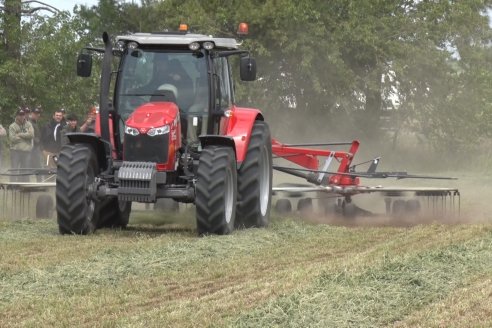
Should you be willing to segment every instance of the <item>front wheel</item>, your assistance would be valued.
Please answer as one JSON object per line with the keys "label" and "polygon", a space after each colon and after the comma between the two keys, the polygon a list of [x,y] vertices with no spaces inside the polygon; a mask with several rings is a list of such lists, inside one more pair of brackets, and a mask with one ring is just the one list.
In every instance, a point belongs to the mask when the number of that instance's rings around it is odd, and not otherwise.
{"label": "front wheel", "polygon": [[99,169],[94,150],[90,146],[81,144],[68,144],[63,147],[58,158],[57,166],[56,189],[56,201],[57,219],[60,233],[65,234],[69,233],[82,234],[88,234],[93,232],[97,226],[97,203],[90,195],[90,191],[94,184]]}
{"label": "front wheel", "polygon": [[238,189],[239,195],[238,216],[237,225],[247,227],[263,227],[268,225],[270,217],[272,186],[272,150],[270,132],[267,123],[260,121],[256,121],[253,127],[246,157],[238,173]]}
{"label": "front wheel", "polygon": [[197,230],[200,235],[209,234],[228,234],[233,231],[236,214],[237,184],[237,177],[235,155],[233,150],[229,147],[213,146],[208,146],[201,153],[197,172],[196,195],[195,201],[196,207]]}

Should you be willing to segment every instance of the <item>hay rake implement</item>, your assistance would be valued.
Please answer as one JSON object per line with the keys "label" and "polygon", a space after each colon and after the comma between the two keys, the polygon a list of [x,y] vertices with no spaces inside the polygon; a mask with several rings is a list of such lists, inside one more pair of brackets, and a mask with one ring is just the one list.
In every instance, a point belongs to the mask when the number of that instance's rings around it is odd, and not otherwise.
{"label": "hay rake implement", "polygon": [[[398,217],[406,217],[427,216],[431,217],[446,216],[459,216],[460,210],[460,193],[457,188],[427,187],[384,187],[379,185],[373,186],[362,185],[360,179],[379,179],[394,178],[398,180],[411,179],[457,180],[456,178],[448,177],[408,174],[407,172],[378,172],[377,168],[380,161],[380,157],[354,165],[352,162],[359,148],[359,142],[355,140],[351,142],[297,144],[284,144],[274,139],[272,143],[272,152],[275,159],[286,159],[297,166],[289,166],[273,165],[273,169],[306,180],[308,185],[284,183],[273,188],[273,194],[279,196],[275,206],[276,210],[281,213],[290,212],[293,208],[290,199],[299,198],[297,205],[297,211],[313,210],[313,199],[317,199],[324,214],[333,214],[345,217],[366,216],[371,216],[376,214],[361,208],[353,203],[353,197],[360,194],[380,194],[384,200],[384,213],[378,213]],[[315,148],[315,147],[350,146],[348,151]],[[369,165],[368,169],[364,172],[355,170],[360,165]],[[338,164],[338,168],[331,170],[330,166]],[[315,195],[311,197],[305,197],[309,194]]]}

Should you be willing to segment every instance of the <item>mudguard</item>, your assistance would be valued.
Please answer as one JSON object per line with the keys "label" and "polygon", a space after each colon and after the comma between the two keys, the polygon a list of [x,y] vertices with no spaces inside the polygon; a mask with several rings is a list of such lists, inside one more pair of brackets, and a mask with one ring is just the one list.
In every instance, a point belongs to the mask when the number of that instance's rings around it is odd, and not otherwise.
{"label": "mudguard", "polygon": [[83,144],[87,144],[91,146],[94,150],[96,154],[99,166],[102,171],[108,169],[108,162],[111,158],[110,154],[107,154],[107,149],[113,149],[113,147],[101,138],[99,135],[86,133],[67,133],[66,135],[70,142],[71,143]]}
{"label": "mudguard", "polygon": [[231,110],[232,114],[225,122],[225,135],[231,137],[234,141],[235,145],[236,157],[238,164],[242,163],[245,159],[247,152],[251,136],[253,125],[256,120],[264,120],[262,113],[256,109],[238,107],[234,106]]}

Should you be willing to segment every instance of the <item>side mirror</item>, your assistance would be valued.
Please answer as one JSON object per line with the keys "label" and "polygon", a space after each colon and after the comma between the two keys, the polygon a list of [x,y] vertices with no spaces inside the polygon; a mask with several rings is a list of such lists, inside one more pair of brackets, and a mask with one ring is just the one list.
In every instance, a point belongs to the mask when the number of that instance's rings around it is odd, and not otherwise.
{"label": "side mirror", "polygon": [[248,56],[243,56],[245,57],[240,57],[240,77],[242,81],[252,81],[256,80],[256,62],[255,58]]}
{"label": "side mirror", "polygon": [[77,75],[81,77],[88,77],[91,75],[92,65],[92,56],[89,54],[85,53],[81,53],[78,55],[77,62]]}

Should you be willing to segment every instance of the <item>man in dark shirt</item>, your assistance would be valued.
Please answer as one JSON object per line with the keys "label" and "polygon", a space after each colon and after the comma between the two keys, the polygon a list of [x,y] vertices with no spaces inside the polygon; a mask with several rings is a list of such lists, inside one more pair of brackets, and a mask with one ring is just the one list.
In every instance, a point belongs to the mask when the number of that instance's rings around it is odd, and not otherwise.
{"label": "man in dark shirt", "polygon": [[56,168],[56,162],[52,159],[57,156],[61,148],[61,134],[62,126],[63,114],[61,110],[56,110],[53,115],[52,120],[46,125],[42,131],[41,136],[41,142],[46,165],[52,168]]}

